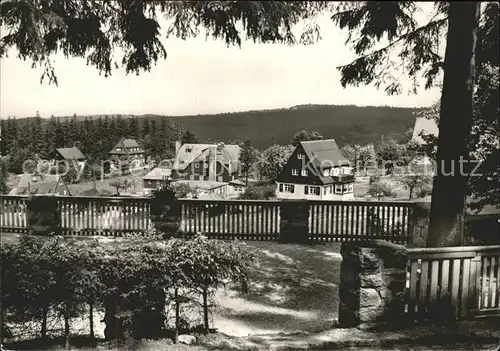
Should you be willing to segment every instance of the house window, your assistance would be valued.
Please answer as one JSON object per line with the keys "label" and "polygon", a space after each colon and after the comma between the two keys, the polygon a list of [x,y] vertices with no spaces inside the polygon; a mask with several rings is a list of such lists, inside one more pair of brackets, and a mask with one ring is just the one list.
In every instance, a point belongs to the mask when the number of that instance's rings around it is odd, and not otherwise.
{"label": "house window", "polygon": [[339,174],[339,169],[337,168],[331,168],[330,171],[330,176],[338,176]]}
{"label": "house window", "polygon": [[353,192],[353,183],[350,183],[349,186],[349,192]]}
{"label": "house window", "polygon": [[324,190],[324,195],[326,195],[328,190],[328,187],[325,187]]}
{"label": "house window", "polygon": [[296,169],[292,169],[292,175],[297,176],[298,174],[298,170]]}
{"label": "house window", "polygon": [[307,186],[304,186],[304,194],[307,195],[309,194],[309,186],[305,185]]}
{"label": "house window", "polygon": [[328,175],[329,177],[330,171],[329,169],[325,169],[323,173],[323,176],[327,177]]}
{"label": "house window", "polygon": [[283,192],[283,184],[279,184],[279,191],[282,192]]}
{"label": "house window", "polygon": [[294,185],[292,184],[285,184],[284,189],[285,192],[294,193]]}
{"label": "house window", "polygon": [[316,186],[309,186],[309,193],[312,195],[320,195],[321,193],[321,188]]}
{"label": "house window", "polygon": [[344,184],[343,187],[343,192],[346,193],[348,192],[349,188],[348,184]]}
{"label": "house window", "polygon": [[302,169],[301,172],[302,177],[303,176],[307,176],[308,174],[308,173],[307,169]]}
{"label": "house window", "polygon": [[298,159],[304,159],[304,154],[298,153],[297,156]]}
{"label": "house window", "polygon": [[116,151],[119,152],[123,149],[120,148],[116,148]]}
{"label": "house window", "polygon": [[351,167],[342,167],[342,174],[353,174],[353,168]]}
{"label": "house window", "polygon": [[338,194],[342,194],[342,185],[340,184],[336,184],[335,187],[335,193]]}

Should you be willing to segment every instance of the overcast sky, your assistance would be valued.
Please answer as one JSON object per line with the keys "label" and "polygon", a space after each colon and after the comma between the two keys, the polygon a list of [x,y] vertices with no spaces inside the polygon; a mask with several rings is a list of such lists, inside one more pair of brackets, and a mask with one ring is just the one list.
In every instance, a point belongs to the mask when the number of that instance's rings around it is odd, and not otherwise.
{"label": "overcast sky", "polygon": [[426,91],[422,89],[418,95],[389,96],[373,87],[342,88],[336,66],[348,63],[356,57],[345,44],[346,35],[325,16],[319,20],[323,40],[312,46],[292,46],[261,44],[244,41],[241,48],[235,47],[227,48],[223,41],[214,41],[203,36],[185,41],[178,39],[165,40],[168,57],[157,64],[149,73],[145,72],[140,75],[126,75],[123,70],[115,71],[111,77],[100,76],[96,68],[86,65],[84,59],[66,59],[62,56],[54,57],[59,86],[40,84],[41,69],[31,69],[31,63],[19,60],[13,50],[8,58],[1,60],[0,113],[3,118],[10,116],[33,116],[38,110],[43,118],[51,115],[124,114],[142,114],[187,115],[288,107],[299,104],[331,104],[380,105],[418,107],[428,106],[439,99],[440,93],[438,89]]}

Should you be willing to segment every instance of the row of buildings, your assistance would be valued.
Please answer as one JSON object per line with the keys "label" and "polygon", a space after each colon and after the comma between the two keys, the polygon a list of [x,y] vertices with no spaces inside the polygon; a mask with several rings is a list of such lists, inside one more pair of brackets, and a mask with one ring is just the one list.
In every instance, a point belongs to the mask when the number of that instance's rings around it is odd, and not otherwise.
{"label": "row of buildings", "polygon": [[[184,143],[176,142],[175,149],[175,158],[163,161],[143,177],[143,190],[146,195],[156,189],[166,180],[176,183],[183,183],[195,190],[200,198],[220,199],[237,197],[244,192],[248,184],[243,180],[239,158],[241,150],[239,145]],[[354,172],[333,139],[328,140],[306,141],[298,144],[276,180],[276,198],[283,199],[354,200]],[[60,175],[28,174],[22,175],[18,186],[10,193],[20,195],[50,193],[70,195],[68,186]],[[121,166],[146,168],[145,152],[134,139],[122,138],[109,153],[113,169]],[[76,147],[56,149],[50,157],[55,161],[68,161],[81,168],[86,160],[85,155]]]}
{"label": "row of buildings", "polygon": [[[334,139],[327,140],[307,141],[298,144],[276,180],[276,198],[281,199],[349,200],[354,199],[354,175],[353,168],[349,166],[349,162],[341,153]],[[201,189],[204,194],[214,194],[224,197],[235,197],[244,192],[247,184],[243,181],[239,159],[241,148],[237,145],[213,144],[176,144],[175,159],[164,161],[150,172],[143,178],[145,191],[149,192],[158,187],[166,179],[176,182],[183,182],[194,188]]]}

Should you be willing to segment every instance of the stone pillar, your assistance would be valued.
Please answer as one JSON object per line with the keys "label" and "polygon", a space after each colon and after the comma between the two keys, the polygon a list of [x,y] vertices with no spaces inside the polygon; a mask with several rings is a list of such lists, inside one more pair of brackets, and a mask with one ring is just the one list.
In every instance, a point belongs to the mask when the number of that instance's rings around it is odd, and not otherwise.
{"label": "stone pillar", "polygon": [[307,200],[283,200],[280,204],[280,241],[286,243],[300,243],[304,244],[309,242],[309,204]]}
{"label": "stone pillar", "polygon": [[165,239],[175,236],[179,233],[181,222],[181,202],[178,200],[174,191],[168,187],[159,190],[154,193],[151,201],[150,212],[150,218],[156,230],[160,233],[162,233]]}
{"label": "stone pillar", "polygon": [[375,240],[369,242],[359,243],[350,242],[342,244],[341,253],[343,260],[341,266],[341,277],[339,291],[340,298],[339,313],[339,323],[341,327],[351,327],[368,328],[393,322],[398,324],[398,319],[403,312],[404,306],[403,298],[406,284],[407,252],[405,247],[380,240]]}

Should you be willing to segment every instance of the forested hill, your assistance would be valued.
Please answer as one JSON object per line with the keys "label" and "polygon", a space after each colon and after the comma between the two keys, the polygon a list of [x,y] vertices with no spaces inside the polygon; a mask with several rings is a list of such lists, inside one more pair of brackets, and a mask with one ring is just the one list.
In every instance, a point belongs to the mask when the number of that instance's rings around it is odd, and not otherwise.
{"label": "forested hill", "polygon": [[[382,134],[387,138],[400,138],[406,130],[414,125],[416,108],[399,108],[385,106],[381,107],[345,105],[341,106],[333,105],[301,105],[285,109],[266,110],[191,116],[170,116],[150,115],[136,116],[141,118],[159,119],[163,117],[171,117],[174,123],[192,131],[200,141],[214,140],[226,141],[250,139],[259,148],[265,148],[274,143],[283,144],[288,144],[293,135],[302,130],[317,131],[326,138],[335,138],[340,145],[357,143],[362,144],[379,142]],[[84,119],[86,116],[81,116],[76,115],[78,119]],[[121,115],[125,118],[131,116]],[[97,116],[88,116],[94,118]]]}

